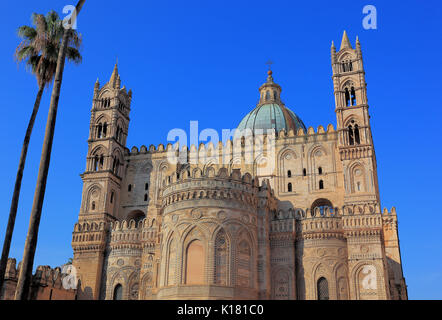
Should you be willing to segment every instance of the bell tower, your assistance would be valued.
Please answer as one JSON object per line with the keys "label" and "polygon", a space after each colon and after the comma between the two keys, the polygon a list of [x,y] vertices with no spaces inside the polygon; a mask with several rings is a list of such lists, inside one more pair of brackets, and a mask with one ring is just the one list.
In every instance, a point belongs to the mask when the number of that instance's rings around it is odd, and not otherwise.
{"label": "bell tower", "polygon": [[367,203],[367,202],[379,204],[379,195],[376,160],[371,131],[368,101],[367,96],[367,85],[365,81],[365,74],[362,55],[361,45],[358,38],[356,38],[356,45],[354,50],[345,31],[344,31],[339,52],[337,52],[333,42],[331,48],[331,56],[333,75],[333,81],[337,121],[337,129],[339,134],[338,147],[340,156],[343,166],[345,185],[345,204]]}
{"label": "bell tower", "polygon": [[110,79],[104,86],[100,87],[98,78],[94,86],[93,100],[91,112],[86,169],[81,176],[83,183],[82,202],[78,222],[74,228],[72,243],[74,254],[73,266],[75,266],[80,283],[79,294],[79,299],[99,299],[104,253],[106,245],[108,223],[119,219],[118,204],[120,200],[121,183],[124,172],[124,156],[128,131],[130,107],[132,91],[127,92],[125,87],[121,88],[121,82],[116,63]]}

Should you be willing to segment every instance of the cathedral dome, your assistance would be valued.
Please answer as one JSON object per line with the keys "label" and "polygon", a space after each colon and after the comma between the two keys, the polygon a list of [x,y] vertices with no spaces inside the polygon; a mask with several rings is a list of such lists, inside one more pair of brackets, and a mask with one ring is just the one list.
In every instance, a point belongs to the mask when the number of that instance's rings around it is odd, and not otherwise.
{"label": "cathedral dome", "polygon": [[273,82],[272,71],[269,69],[267,80],[259,89],[260,93],[260,100],[257,106],[242,119],[237,128],[239,130],[251,129],[253,133],[257,129],[264,130],[264,135],[268,129],[273,129],[277,132],[284,129],[287,133],[290,129],[296,134],[298,130],[302,128],[305,132],[307,131],[305,126],[301,119],[292,111],[285,106],[280,99],[281,87],[277,84]]}
{"label": "cathedral dome", "polygon": [[239,124],[237,129],[240,130],[250,129],[254,132],[257,129],[263,129],[265,134],[267,129],[274,129],[278,132],[283,129],[287,132],[292,129],[295,134],[301,127],[306,133],[306,127],[302,121],[294,112],[282,105],[274,103],[265,104],[259,105],[245,116]]}

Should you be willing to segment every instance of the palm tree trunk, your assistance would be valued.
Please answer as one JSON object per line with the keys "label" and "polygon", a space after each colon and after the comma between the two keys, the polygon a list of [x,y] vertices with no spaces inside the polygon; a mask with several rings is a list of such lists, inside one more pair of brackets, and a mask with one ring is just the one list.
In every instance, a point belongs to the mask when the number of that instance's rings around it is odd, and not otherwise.
{"label": "palm tree trunk", "polygon": [[[63,74],[66,52],[70,34],[70,29],[65,29],[64,32],[58,58],[50,104],[43,145],[36,187],[31,214],[29,227],[25,245],[23,257],[15,295],[15,300],[24,300],[28,299],[32,278],[32,272],[35,253],[36,248],[40,221],[46,186],[47,178],[51,155],[54,132],[61,86]],[[85,0],[81,0],[77,3],[76,12],[77,18]]]}
{"label": "palm tree trunk", "polygon": [[44,85],[40,85],[35,101],[32,113],[28,123],[28,125],[22,147],[19,163],[10,210],[9,215],[8,223],[5,236],[0,264],[0,297],[1,295],[7,262],[9,256],[10,246],[14,228],[19,199],[22,180],[28,148],[34,124],[39,108],[44,89]]}

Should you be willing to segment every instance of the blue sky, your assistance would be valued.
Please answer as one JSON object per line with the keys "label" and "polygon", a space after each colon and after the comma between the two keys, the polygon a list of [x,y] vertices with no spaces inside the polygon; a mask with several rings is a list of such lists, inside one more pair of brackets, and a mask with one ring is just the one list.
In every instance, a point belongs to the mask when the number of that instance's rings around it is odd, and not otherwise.
{"label": "blue sky", "polygon": [[[80,207],[82,183],[79,175],[85,168],[90,112],[94,83],[98,76],[102,84],[108,80],[117,57],[122,84],[133,90],[133,95],[128,147],[164,143],[171,128],[188,129],[190,120],[199,120],[199,128],[235,128],[244,115],[250,111],[258,99],[258,87],[266,80],[267,60],[273,60],[274,80],[283,87],[282,99],[309,127],[336,123],[331,79],[330,46],[332,39],[338,46],[345,28],[353,44],[357,34],[361,42],[365,66],[372,127],[377,159],[382,207],[396,206],[399,219],[399,232],[404,270],[410,299],[442,299],[441,205],[436,200],[442,196],[441,103],[438,94],[441,90],[442,18],[440,1],[267,1],[89,1],[82,7],[77,30],[83,34],[83,63],[78,66],[68,64],[65,68],[51,162],[35,263],[55,266],[63,264],[72,255],[71,234]],[[0,138],[3,143],[0,176],[0,242],[3,240],[22,141],[37,89],[34,77],[12,59],[19,40],[15,32],[18,26],[30,23],[31,12],[46,13],[53,8],[62,15],[62,6],[75,3],[41,0],[37,1],[22,1],[18,5],[2,1],[0,13],[2,48],[0,52],[2,127]],[[51,87],[44,95],[30,145],[13,241],[10,255],[21,261],[40,157]],[[376,5],[378,17],[377,30],[364,30],[362,8],[368,4]]]}

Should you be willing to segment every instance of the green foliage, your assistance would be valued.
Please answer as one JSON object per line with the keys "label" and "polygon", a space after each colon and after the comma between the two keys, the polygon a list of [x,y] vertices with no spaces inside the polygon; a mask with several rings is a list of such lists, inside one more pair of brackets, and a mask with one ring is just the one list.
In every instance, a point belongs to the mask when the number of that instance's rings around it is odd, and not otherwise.
{"label": "green foliage", "polygon": [[[18,46],[15,53],[15,57],[18,62],[25,61],[27,66],[36,77],[39,86],[48,86],[54,77],[57,64],[57,60],[63,34],[65,30],[62,25],[62,21],[55,11],[51,11],[45,16],[37,13],[32,14],[32,23],[34,27],[26,26],[19,27],[17,31],[18,35],[22,40]],[[66,56],[68,60],[78,64],[81,63],[82,58],[79,51],[81,44],[81,35],[74,30],[70,29],[65,31],[71,33]]]}

